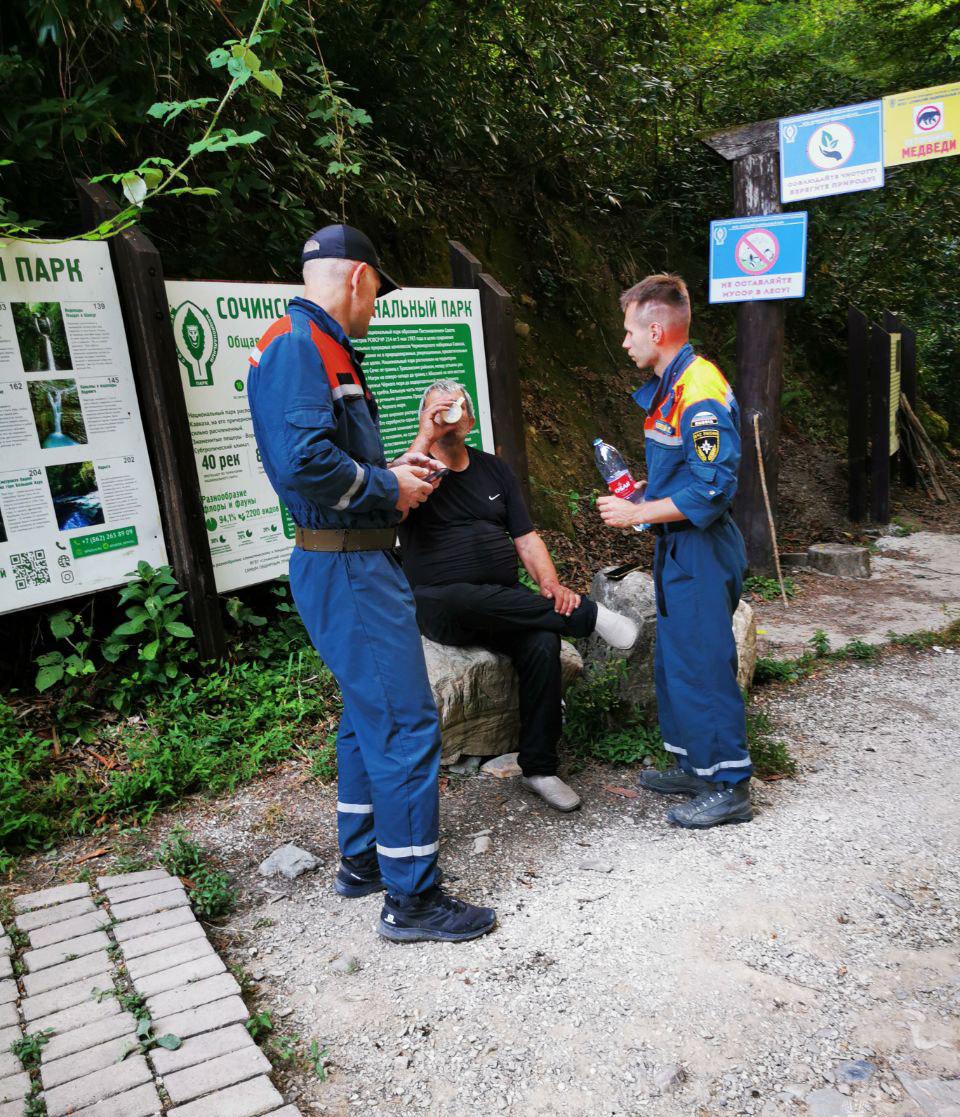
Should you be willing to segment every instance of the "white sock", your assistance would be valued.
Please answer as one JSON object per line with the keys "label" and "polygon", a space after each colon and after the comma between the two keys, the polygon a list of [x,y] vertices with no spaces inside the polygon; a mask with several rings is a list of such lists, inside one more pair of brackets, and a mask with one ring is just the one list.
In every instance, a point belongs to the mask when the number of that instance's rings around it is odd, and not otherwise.
{"label": "white sock", "polygon": [[628,651],[635,645],[639,635],[639,625],[629,617],[614,612],[601,604],[597,603],[597,617],[594,631],[606,642],[611,646],[619,650]]}

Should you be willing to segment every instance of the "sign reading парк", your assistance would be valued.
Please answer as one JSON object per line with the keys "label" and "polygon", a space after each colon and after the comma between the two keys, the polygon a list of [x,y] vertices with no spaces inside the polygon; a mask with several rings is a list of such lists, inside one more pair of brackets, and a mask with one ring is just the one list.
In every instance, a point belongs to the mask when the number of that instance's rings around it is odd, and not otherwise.
{"label": "sign reading \u043f\u0430\u0440\u043a", "polygon": [[101,243],[69,242],[53,247],[14,242],[0,251],[0,614],[126,583],[141,559],[155,566],[166,563],[158,506],[108,246]]}
{"label": "sign reading \u043f\u0430\u0440\u043a", "polygon": [[[286,574],[294,532],[293,523],[266,478],[254,438],[246,391],[249,352],[273,321],[285,314],[289,301],[303,291],[299,285],[170,281],[166,283],[217,587],[222,593]],[[453,379],[465,385],[477,406],[478,424],[468,441],[491,451],[493,444],[479,297],[477,291],[405,288],[378,300],[368,336],[355,342],[366,355],[363,372],[379,406],[381,430],[388,460],[405,450],[416,434],[420,394],[435,379]]]}

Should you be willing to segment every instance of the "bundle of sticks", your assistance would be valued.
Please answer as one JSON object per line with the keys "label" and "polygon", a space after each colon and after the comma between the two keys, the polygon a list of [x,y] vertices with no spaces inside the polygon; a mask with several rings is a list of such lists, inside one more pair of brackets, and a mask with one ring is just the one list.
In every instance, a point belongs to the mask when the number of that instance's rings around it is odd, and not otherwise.
{"label": "bundle of sticks", "polygon": [[928,435],[905,395],[901,392],[899,412],[900,446],[911,462],[929,494],[937,501],[943,503],[952,503],[953,499],[950,490],[960,493],[960,478],[954,468],[938,449]]}

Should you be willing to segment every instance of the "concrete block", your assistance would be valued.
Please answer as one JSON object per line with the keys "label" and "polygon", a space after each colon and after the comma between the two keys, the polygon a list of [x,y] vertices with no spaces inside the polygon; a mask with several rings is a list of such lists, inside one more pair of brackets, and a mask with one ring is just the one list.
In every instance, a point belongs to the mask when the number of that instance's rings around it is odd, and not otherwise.
{"label": "concrete block", "polygon": [[29,1092],[31,1084],[29,1074],[22,1072],[13,1076],[0,1081],[0,1103],[14,1102],[22,1098]]}
{"label": "concrete block", "polygon": [[808,567],[809,563],[809,559],[806,552],[783,552],[779,555],[781,567],[785,569],[788,568],[795,569]]}
{"label": "concrete block", "polygon": [[25,1098],[14,1102],[0,1104],[0,1117],[27,1117],[27,1108]]}
{"label": "concrete block", "polygon": [[19,1019],[15,1003],[11,1003],[0,1005],[0,1029],[3,1029],[15,1027],[19,1028]]}
{"label": "concrete block", "polygon": [[97,880],[97,886],[100,890],[108,892],[112,889],[170,877],[166,870],[158,869],[145,870],[123,874],[101,876]]}
{"label": "concrete block", "polygon": [[126,1036],[134,1036],[136,1032],[136,1020],[130,1013],[122,1012],[110,1017],[53,1036],[41,1052],[41,1064],[51,1063],[79,1052],[88,1050],[115,1038]]}
{"label": "concrete block", "polygon": [[113,991],[113,981],[109,964],[107,969],[97,974],[88,976],[78,981],[57,987],[35,996],[29,996],[21,1003],[21,1012],[28,1025],[33,1021],[75,1006],[87,1001],[96,1001],[98,991]]}
{"label": "concrete block", "polygon": [[198,1035],[185,1041],[176,1051],[170,1051],[157,1047],[151,1050],[149,1057],[157,1074],[163,1077],[233,1052],[257,1046],[245,1027],[241,1024],[235,1024],[228,1027]]}
{"label": "concrete block", "polygon": [[152,880],[109,889],[107,893],[111,905],[122,903],[137,899],[144,898],[183,888],[183,884],[178,877],[166,876]]}
{"label": "concrete block", "polygon": [[64,1010],[40,1018],[30,1023],[27,1033],[32,1034],[51,1028],[58,1034],[95,1023],[107,1017],[120,1014],[120,1007],[115,996],[106,996],[99,1002],[92,999]]}
{"label": "concrete block", "polygon": [[12,943],[8,935],[0,929],[0,956],[7,956],[13,953]]}
{"label": "concrete block", "polygon": [[135,990],[145,997],[150,997],[182,987],[225,972],[226,966],[216,953],[212,952],[194,960],[134,981]]}
{"label": "concrete block", "polygon": [[123,1035],[89,1048],[85,1048],[72,1055],[42,1065],[40,1070],[41,1080],[44,1089],[49,1090],[120,1063],[126,1052],[137,1049],[138,1043],[134,1035]]}
{"label": "concrete block", "polygon": [[210,1060],[164,1077],[163,1083],[174,1105],[181,1104],[261,1075],[270,1075],[271,1064],[264,1054],[254,1045]]}
{"label": "concrete block", "polygon": [[240,996],[235,996],[167,1017],[154,1019],[153,1035],[173,1034],[185,1040],[191,1037],[235,1023],[245,1023],[250,1014]]}
{"label": "concrete block", "polygon": [[168,1117],[261,1117],[282,1106],[284,1100],[268,1078],[262,1077],[221,1090],[168,1111]]}
{"label": "concrete block", "polygon": [[13,901],[14,911],[18,914],[36,909],[66,902],[90,895],[89,885],[85,883],[75,883],[51,888],[22,896],[15,897]]}
{"label": "concrete block", "polygon": [[195,922],[195,918],[190,908],[186,906],[160,912],[117,924],[114,930],[115,937],[120,944],[145,935],[151,935],[159,931]]}
{"label": "concrete block", "polygon": [[63,1117],[80,1109],[124,1093],[138,1086],[152,1081],[152,1072],[143,1055],[132,1055],[119,1064],[95,1071],[73,1081],[46,1091],[44,1095],[48,1117]]}
{"label": "concrete block", "polygon": [[240,993],[240,988],[235,978],[230,973],[222,973],[185,986],[147,998],[147,1008],[152,1018],[166,1017],[211,1003]]}
{"label": "concrete block", "polygon": [[0,979],[4,978],[11,977],[13,973],[12,961],[8,955],[0,954]]}
{"label": "concrete block", "polygon": [[162,957],[163,953],[180,944],[200,939],[207,941],[202,926],[193,918],[185,922],[121,942],[121,948],[128,968],[133,960],[152,954]]}
{"label": "concrete block", "polygon": [[30,948],[40,949],[92,933],[110,924],[110,919],[106,912],[99,910],[69,919],[29,932]]}
{"label": "concrete block", "polygon": [[[136,983],[153,975],[180,967],[186,964],[216,954],[205,935],[201,934],[177,945],[139,957],[125,960],[127,971],[132,981]],[[133,940],[136,944],[144,940]]]}
{"label": "concrete block", "polygon": [[110,910],[114,919],[121,922],[131,920],[150,915],[156,912],[189,906],[189,898],[185,890],[181,888],[150,896],[144,897],[123,903],[111,903]]}
{"label": "concrete block", "polygon": [[5,980],[0,980],[0,1005],[11,1003],[16,1001],[19,995],[19,991],[16,982],[12,977]]}
{"label": "concrete block", "polygon": [[18,916],[15,921],[18,928],[22,931],[27,932],[69,919],[75,916],[83,915],[96,910],[96,906],[90,898],[80,898],[80,899],[46,908],[42,908]]}
{"label": "concrete block", "polygon": [[95,932],[42,949],[27,951],[23,956],[23,961],[27,971],[33,973],[100,951],[105,951],[111,944],[106,934],[100,930]]}
{"label": "concrete block", "polygon": [[124,1094],[109,1098],[77,1111],[70,1117],[159,1117],[162,1112],[162,1104],[154,1085],[150,1083],[138,1087]]}
{"label": "concrete block", "polygon": [[18,1058],[10,1051],[9,1046],[4,1048],[0,1049],[0,1081],[13,1076],[24,1072],[24,1069]]}
{"label": "concrete block", "polygon": [[868,548],[848,544],[824,543],[810,546],[807,551],[808,565],[815,570],[838,577],[848,577],[865,579],[870,577],[870,560]]}
{"label": "concrete block", "polygon": [[48,968],[36,973],[25,974],[22,979],[23,986],[28,997],[33,997],[59,987],[71,984],[93,975],[110,972],[112,966],[106,951],[95,952]]}
{"label": "concrete block", "polygon": [[0,1027],[0,1051],[9,1051],[12,1044],[21,1038],[22,1034],[18,1023],[12,1026]]}

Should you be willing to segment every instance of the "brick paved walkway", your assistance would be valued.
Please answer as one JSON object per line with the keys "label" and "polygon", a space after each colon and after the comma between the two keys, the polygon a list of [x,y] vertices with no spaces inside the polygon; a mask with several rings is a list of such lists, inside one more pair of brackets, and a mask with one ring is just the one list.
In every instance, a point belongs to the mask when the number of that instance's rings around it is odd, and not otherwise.
{"label": "brick paved walkway", "polygon": [[[29,1096],[40,1094],[51,1117],[301,1117],[299,1109],[287,1104],[269,1079],[270,1063],[243,1026],[249,1017],[237,983],[214,950],[191,909],[181,881],[160,869],[100,878],[94,891],[86,884],[66,885],[14,898],[15,932],[0,928],[0,1117],[26,1117]],[[27,1037],[48,1033],[33,1079],[10,1048]],[[153,1046],[144,1055],[138,1039],[138,1024],[145,1011],[150,1016],[153,1036],[174,1035],[183,1041],[176,1051]]]}

